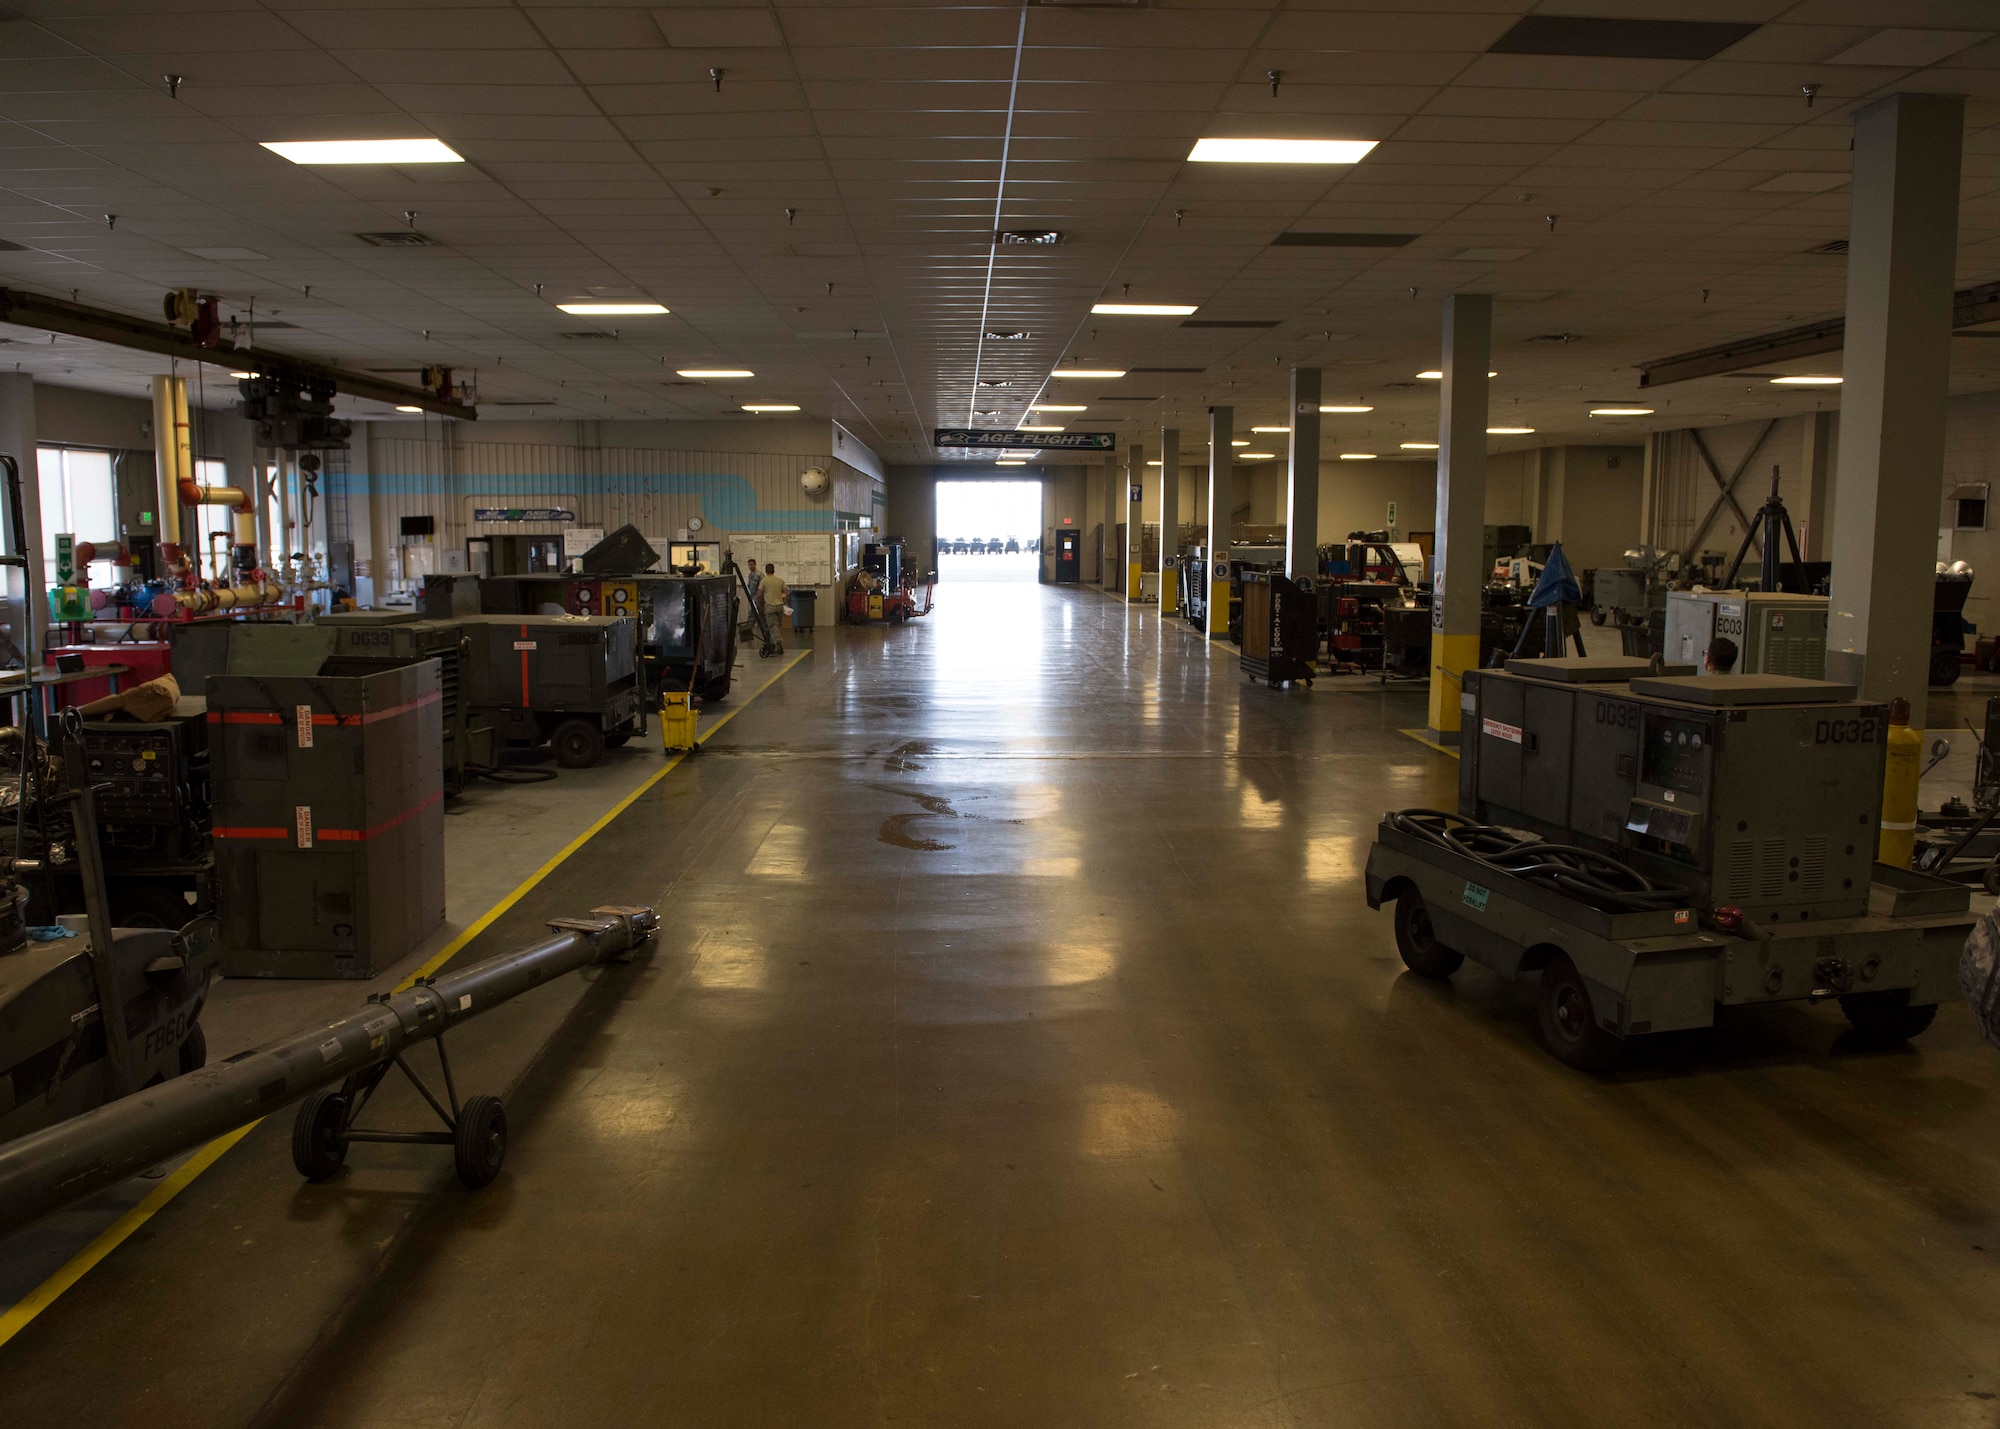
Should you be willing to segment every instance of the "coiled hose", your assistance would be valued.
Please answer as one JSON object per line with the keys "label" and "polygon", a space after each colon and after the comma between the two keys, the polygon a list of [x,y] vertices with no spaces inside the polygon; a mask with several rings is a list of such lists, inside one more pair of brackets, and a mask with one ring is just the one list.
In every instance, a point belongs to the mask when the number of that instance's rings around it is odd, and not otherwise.
{"label": "coiled hose", "polygon": [[1579,845],[1554,843],[1494,825],[1475,824],[1454,814],[1431,809],[1416,808],[1388,813],[1387,821],[1398,830],[1513,875],[1539,883],[1606,913],[1646,912],[1688,906],[1688,893],[1681,888],[1658,884],[1611,856]]}

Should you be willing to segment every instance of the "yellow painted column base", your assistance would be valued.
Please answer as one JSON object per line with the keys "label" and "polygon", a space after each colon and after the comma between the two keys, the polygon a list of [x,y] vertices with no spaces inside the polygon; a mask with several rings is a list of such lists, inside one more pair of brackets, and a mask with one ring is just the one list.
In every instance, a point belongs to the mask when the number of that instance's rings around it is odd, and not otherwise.
{"label": "yellow painted column base", "polygon": [[1231,587],[1227,580],[1211,582],[1208,609],[1208,634],[1211,639],[1228,639],[1229,608]]}
{"label": "yellow painted column base", "polygon": [[1125,593],[1127,603],[1137,603],[1141,600],[1143,571],[1141,564],[1136,562],[1128,564],[1128,579]]}
{"label": "yellow painted column base", "polygon": [[1162,569],[1159,577],[1160,587],[1160,608],[1163,613],[1173,613],[1178,607],[1178,570],[1174,568]]}
{"label": "yellow painted column base", "polygon": [[1469,669],[1478,669],[1480,659],[1480,635],[1446,635],[1434,632],[1432,637],[1428,724],[1434,735],[1456,734],[1461,728],[1460,698],[1463,673]]}

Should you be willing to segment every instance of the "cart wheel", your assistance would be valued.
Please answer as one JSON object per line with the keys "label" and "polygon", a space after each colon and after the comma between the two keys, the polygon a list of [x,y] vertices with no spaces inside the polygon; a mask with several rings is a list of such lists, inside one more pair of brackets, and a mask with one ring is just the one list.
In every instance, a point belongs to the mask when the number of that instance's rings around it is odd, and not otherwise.
{"label": "cart wheel", "polygon": [[207,1053],[205,1033],[198,1022],[188,1031],[178,1050],[178,1072],[182,1076],[201,1069],[206,1065]]}
{"label": "cart wheel", "polygon": [[1962,669],[1959,651],[1949,648],[1933,651],[1930,664],[1929,684],[1935,687],[1946,687],[1956,684]]}
{"label": "cart wheel", "polygon": [[569,719],[556,726],[550,740],[558,764],[565,768],[587,768],[600,763],[606,744],[603,732],[596,725],[580,719]]}
{"label": "cart wheel", "polygon": [[604,736],[603,742],[605,749],[616,749],[624,746],[632,737],[632,731],[628,729]]}
{"label": "cart wheel", "polygon": [[1909,1002],[1909,989],[1843,995],[1839,999],[1841,1009],[1856,1032],[1869,1041],[1888,1044],[1907,1041],[1919,1035],[1930,1027],[1938,1011],[1937,1004],[1913,1005]]}
{"label": "cart wheel", "polygon": [[193,907],[188,903],[179,887],[165,882],[139,881],[124,890],[113,900],[112,915],[114,927],[178,930],[195,916]]}
{"label": "cart wheel", "polygon": [[322,1090],[309,1097],[300,1107],[295,1119],[292,1140],[292,1156],[296,1169],[310,1182],[321,1182],[333,1176],[344,1164],[348,1144],[342,1134],[348,1099],[338,1090]]}
{"label": "cart wheel", "polygon": [[1982,875],[1981,881],[1984,891],[1991,895],[2000,896],[2000,859],[1988,864]]}
{"label": "cart wheel", "polygon": [[454,1142],[457,1175],[468,1188],[479,1189],[491,1183],[497,1176],[503,1164],[507,1147],[507,1122],[501,1099],[491,1095],[479,1095],[468,1099],[459,1112]]}
{"label": "cart wheel", "polygon": [[1463,955],[1443,945],[1437,940],[1428,910],[1421,896],[1413,887],[1398,896],[1394,916],[1395,939],[1402,959],[1411,971],[1426,978],[1446,979],[1463,965]]}
{"label": "cart wheel", "polygon": [[1539,1023],[1545,1046],[1556,1058],[1577,1069],[1588,1071],[1606,1070],[1616,1063],[1624,1050],[1624,1038],[1604,1030],[1597,1024],[1588,989],[1573,963],[1566,955],[1558,954],[1541,970],[1538,1002]]}

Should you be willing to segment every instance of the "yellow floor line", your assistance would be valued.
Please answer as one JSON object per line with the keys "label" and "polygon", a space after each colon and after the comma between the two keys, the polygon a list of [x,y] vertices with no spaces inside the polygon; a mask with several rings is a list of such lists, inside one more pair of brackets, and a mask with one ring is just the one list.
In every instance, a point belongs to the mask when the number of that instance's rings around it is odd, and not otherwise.
{"label": "yellow floor line", "polygon": [[[261,1118],[210,1141],[162,1183],[27,1296],[0,1315],[0,1347],[6,1343],[165,1206],[219,1158],[260,1123]],[[685,759],[685,752],[674,756],[488,910],[397,987],[400,992],[440,968]],[[697,745],[706,743],[725,724],[813,651],[808,647],[797,652],[756,689],[735,704],[696,738]]]}
{"label": "yellow floor line", "polygon": [[1431,739],[1426,731],[1415,729],[1398,729],[1396,732],[1417,742],[1439,753],[1444,754],[1456,760],[1461,757],[1457,748],[1441,744]]}

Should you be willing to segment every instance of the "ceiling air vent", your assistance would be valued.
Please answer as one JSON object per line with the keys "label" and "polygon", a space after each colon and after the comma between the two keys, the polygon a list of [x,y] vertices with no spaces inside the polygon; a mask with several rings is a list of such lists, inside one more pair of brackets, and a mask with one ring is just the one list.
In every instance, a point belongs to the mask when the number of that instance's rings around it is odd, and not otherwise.
{"label": "ceiling air vent", "polygon": [[1835,239],[1806,250],[1808,254],[1827,256],[1846,256],[1849,251],[1850,239]]}
{"label": "ceiling air vent", "polygon": [[1491,46],[1488,53],[1693,61],[1709,59],[1759,29],[1756,23],[1647,19],[1537,14],[1523,17]]}
{"label": "ceiling air vent", "polygon": [[985,338],[991,340],[1023,340],[1034,336],[1031,332],[1024,330],[994,330],[983,333]]}
{"label": "ceiling air vent", "polygon": [[1023,230],[999,231],[995,236],[995,244],[1004,246],[1011,245],[1052,246],[1060,243],[1064,235],[1058,230]]}
{"label": "ceiling air vent", "polygon": [[1278,233],[1271,246],[1347,248],[1393,248],[1407,246],[1417,235],[1412,234],[1287,231]]}
{"label": "ceiling air vent", "polygon": [[615,333],[593,330],[566,331],[560,334],[565,340],[584,341],[616,341]]}
{"label": "ceiling air vent", "polygon": [[1184,329],[1271,329],[1279,325],[1278,320],[1214,320],[1190,319],[1178,325]]}
{"label": "ceiling air vent", "polygon": [[408,229],[383,232],[359,233],[354,236],[371,246],[408,248],[413,247],[441,246],[439,239],[416,230]]}
{"label": "ceiling air vent", "polygon": [[1535,343],[1549,343],[1564,344],[1580,340],[1580,335],[1569,332],[1534,334],[1522,340],[1526,342]]}

